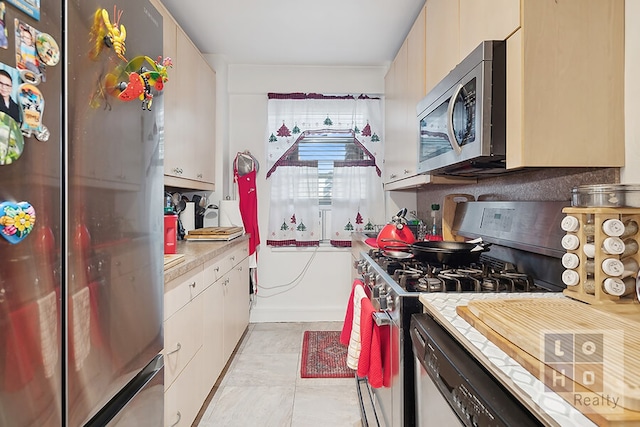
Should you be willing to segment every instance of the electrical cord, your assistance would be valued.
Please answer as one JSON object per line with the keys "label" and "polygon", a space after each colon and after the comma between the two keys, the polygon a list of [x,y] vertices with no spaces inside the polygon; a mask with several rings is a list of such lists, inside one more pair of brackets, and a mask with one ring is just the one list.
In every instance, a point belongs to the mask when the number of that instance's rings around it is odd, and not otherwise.
{"label": "electrical cord", "polygon": [[259,298],[268,298],[276,296],[287,292],[291,290],[296,288],[301,282],[308,270],[311,264],[317,253],[318,249],[316,246],[310,258],[305,265],[301,271],[294,279],[289,282],[285,284],[277,285],[269,287],[262,285],[259,286],[260,291],[267,290],[272,290],[287,287],[289,288],[266,296],[261,293],[257,293],[256,296]]}

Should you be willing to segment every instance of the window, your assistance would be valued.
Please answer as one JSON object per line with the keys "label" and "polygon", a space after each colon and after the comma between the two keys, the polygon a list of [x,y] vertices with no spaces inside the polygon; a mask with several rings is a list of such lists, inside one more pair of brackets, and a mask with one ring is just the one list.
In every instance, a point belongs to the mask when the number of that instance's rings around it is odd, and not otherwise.
{"label": "window", "polygon": [[291,162],[317,161],[318,171],[318,187],[319,205],[325,209],[330,209],[333,190],[334,163],[339,162],[355,162],[371,160],[363,148],[359,146],[352,132],[348,131],[342,132],[320,131],[316,132],[309,132],[301,137],[289,154],[284,158]]}
{"label": "window", "polygon": [[317,246],[321,240],[329,240],[334,246],[349,246],[352,231],[366,231],[369,225],[379,223],[384,214],[381,172],[376,162],[376,153],[382,153],[382,100],[368,96],[332,95],[294,93],[290,94],[269,94],[266,152],[270,195],[269,226],[267,246]]}

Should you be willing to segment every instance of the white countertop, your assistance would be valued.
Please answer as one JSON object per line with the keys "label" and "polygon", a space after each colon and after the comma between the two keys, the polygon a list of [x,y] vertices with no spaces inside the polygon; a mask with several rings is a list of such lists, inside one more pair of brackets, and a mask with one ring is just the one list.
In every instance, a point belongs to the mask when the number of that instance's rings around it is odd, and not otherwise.
{"label": "white countertop", "polygon": [[467,305],[470,300],[501,298],[567,298],[561,293],[551,293],[424,293],[420,295],[420,300],[425,307],[426,311],[431,314],[453,335],[493,374],[509,389],[525,400],[523,404],[544,418],[548,423],[563,426],[597,426],[557,394],[546,389],[544,384],[457,314],[455,309],[459,305]]}

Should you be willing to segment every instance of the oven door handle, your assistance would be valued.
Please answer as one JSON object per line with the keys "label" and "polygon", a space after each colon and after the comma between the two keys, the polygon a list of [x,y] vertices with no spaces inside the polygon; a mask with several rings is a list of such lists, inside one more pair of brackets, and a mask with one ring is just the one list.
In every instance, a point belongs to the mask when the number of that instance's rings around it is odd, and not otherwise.
{"label": "oven door handle", "polygon": [[387,326],[392,324],[392,322],[390,316],[385,312],[375,312],[373,314],[372,313],[373,319],[377,326]]}

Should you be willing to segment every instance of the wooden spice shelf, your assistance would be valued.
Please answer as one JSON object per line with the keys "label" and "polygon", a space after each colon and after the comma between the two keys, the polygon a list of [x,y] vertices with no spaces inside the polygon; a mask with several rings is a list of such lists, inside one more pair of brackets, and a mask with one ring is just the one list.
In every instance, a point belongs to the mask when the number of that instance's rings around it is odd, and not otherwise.
{"label": "wooden spice shelf", "polygon": [[[640,224],[640,208],[589,208],[567,207],[563,209],[563,213],[576,217],[579,222],[579,228],[574,232],[566,233],[577,235],[580,245],[575,250],[567,250],[568,253],[575,253],[579,259],[579,264],[575,271],[579,274],[580,282],[574,286],[568,286],[563,292],[568,297],[591,304],[616,304],[637,303],[635,292],[625,296],[616,296],[608,294],[603,290],[602,284],[604,280],[611,277],[604,272],[601,267],[603,261],[608,258],[621,259],[620,255],[613,255],[605,253],[602,249],[602,242],[609,237],[603,230],[601,224],[610,219],[617,219],[624,222],[631,220]],[[594,227],[593,243],[595,250],[595,255],[593,259],[588,258],[584,251],[584,245],[588,243],[589,236],[585,230],[585,224],[593,223]],[[585,289],[585,283],[588,277],[594,281],[594,294],[588,293]],[[589,273],[587,266],[587,261],[594,261],[594,273]],[[637,252],[626,258],[634,258],[640,265],[640,253]],[[633,239],[637,242],[639,238],[639,232],[632,235],[626,236],[625,239]]]}

